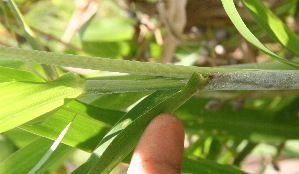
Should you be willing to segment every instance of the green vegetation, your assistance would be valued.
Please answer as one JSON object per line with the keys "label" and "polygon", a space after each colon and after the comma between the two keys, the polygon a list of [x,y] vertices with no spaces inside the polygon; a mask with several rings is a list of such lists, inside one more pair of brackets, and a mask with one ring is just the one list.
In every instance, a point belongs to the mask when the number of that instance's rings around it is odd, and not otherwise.
{"label": "green vegetation", "polygon": [[[21,173],[118,173],[116,166],[121,162],[128,163],[134,148],[147,125],[157,114],[165,112],[174,113],[184,124],[186,139],[182,173],[244,173],[247,158],[266,155],[271,156],[271,164],[259,161],[257,173],[265,173],[269,165],[278,168],[281,159],[298,159],[299,127],[299,55],[298,48],[299,42],[297,21],[299,13],[297,0],[279,0],[275,1],[243,0],[238,1],[228,0],[206,2],[206,1],[189,0],[186,6],[172,4],[171,1],[147,1],[143,3],[139,1],[105,0],[66,1],[54,0],[9,0],[0,2],[0,174]],[[191,9],[198,6],[197,12]],[[176,11],[177,16],[173,15],[172,10]],[[203,8],[208,13],[202,14]]]}

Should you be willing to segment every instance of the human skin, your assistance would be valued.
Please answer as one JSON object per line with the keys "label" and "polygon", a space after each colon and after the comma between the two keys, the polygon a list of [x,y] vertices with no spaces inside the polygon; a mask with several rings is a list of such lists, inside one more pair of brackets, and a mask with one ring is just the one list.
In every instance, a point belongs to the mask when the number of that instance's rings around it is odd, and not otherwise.
{"label": "human skin", "polygon": [[152,120],[145,130],[134,151],[128,171],[128,174],[179,174],[181,169],[182,160],[184,147],[184,129],[182,124],[179,119],[174,116],[170,114],[165,113],[157,116]]}

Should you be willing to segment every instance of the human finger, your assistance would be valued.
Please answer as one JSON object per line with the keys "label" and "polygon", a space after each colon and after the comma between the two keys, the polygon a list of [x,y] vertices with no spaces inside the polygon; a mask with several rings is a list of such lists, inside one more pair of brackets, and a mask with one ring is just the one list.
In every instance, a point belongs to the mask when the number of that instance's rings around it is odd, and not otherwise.
{"label": "human finger", "polygon": [[147,127],[144,132],[136,147],[129,167],[128,174],[138,173],[139,174],[161,174],[159,173],[168,174],[173,174],[180,173],[181,166],[184,147],[184,129],[182,124],[179,119],[174,116],[170,114],[161,114],[156,116]]}

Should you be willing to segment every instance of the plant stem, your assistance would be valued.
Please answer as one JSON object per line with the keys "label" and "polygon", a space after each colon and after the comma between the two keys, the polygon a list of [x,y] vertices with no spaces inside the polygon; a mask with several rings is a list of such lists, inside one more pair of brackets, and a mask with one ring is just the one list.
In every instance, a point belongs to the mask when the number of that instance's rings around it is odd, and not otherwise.
{"label": "plant stem", "polygon": [[99,70],[133,74],[142,75],[166,77],[177,78],[190,78],[193,73],[198,73],[210,78],[209,83],[205,86],[203,90],[299,90],[299,70],[248,70],[228,68],[215,68],[205,67],[183,66],[144,62],[131,61],[114,59],[91,57],[73,55],[69,55],[50,52],[27,50],[16,48],[0,47],[0,60],[14,60],[27,62],[44,64],[62,66],[66,66],[82,68]]}
{"label": "plant stem", "polygon": [[144,62],[122,60],[106,58],[89,57],[85,56],[72,55],[41,51],[27,50],[16,48],[0,47],[0,59],[11,60],[15,60],[27,62],[52,65],[61,66],[65,66],[90,69],[106,71],[126,73],[143,75],[158,76],[178,78],[190,78],[193,73],[196,72],[201,74],[205,77],[209,76],[215,73],[223,73],[228,72],[245,71],[238,69],[214,68],[206,67],[182,66],[168,64],[164,64]]}
{"label": "plant stem", "polygon": [[85,90],[87,94],[93,93],[97,94],[106,93],[116,93],[137,92],[151,91],[162,90],[166,90],[181,89],[187,82],[187,80],[171,79],[162,79],[158,78],[160,79],[139,80],[87,80],[86,84],[85,85]]}

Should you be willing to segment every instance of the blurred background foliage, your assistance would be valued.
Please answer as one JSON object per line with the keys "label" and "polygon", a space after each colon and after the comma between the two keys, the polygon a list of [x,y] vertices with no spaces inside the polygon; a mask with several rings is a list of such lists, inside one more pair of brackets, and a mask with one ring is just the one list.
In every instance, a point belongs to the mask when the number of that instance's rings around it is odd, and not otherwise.
{"label": "blurred background foliage", "polygon": [[[121,59],[189,65],[209,67],[253,63],[271,62],[273,60],[246,41],[237,31],[226,14],[220,0],[188,0],[186,6],[186,21],[180,21],[185,24],[182,29],[171,31],[171,23],[165,21],[161,11],[157,8],[159,0],[64,0],[15,0],[26,22],[31,28],[41,43],[43,51],[57,52]],[[186,134],[185,156],[194,159],[205,158],[221,164],[235,165],[250,173],[299,173],[299,153],[299,102],[298,91],[255,91],[219,92],[200,93],[187,102],[174,113],[184,122]],[[84,96],[77,100],[87,107],[94,107],[95,112],[98,108],[113,110],[120,113],[127,112],[132,105],[148,93],[129,93],[127,94],[95,95]],[[0,45],[12,47],[30,48],[23,31],[4,0],[0,3]],[[4,159],[37,138],[37,135],[30,133],[30,125],[21,129],[14,129],[4,133],[0,137],[0,162]],[[274,52],[293,61],[296,56],[271,38],[255,21],[239,1],[236,1],[237,8],[243,20],[256,37]],[[264,0],[263,3],[275,13],[293,32],[298,33],[299,10],[297,0]],[[47,169],[47,173],[69,173],[88,158],[88,152],[73,149],[64,155],[64,159]],[[68,71],[74,71],[86,77],[106,76],[105,72],[93,71],[63,67],[56,69],[59,75],[63,74]],[[0,61],[0,66],[28,70],[28,66],[20,62]],[[79,148],[90,152],[94,145],[91,141],[89,145],[83,144]],[[120,173],[125,171],[126,165],[122,164],[113,172]],[[115,121],[103,127],[102,137]],[[166,8],[171,8],[173,1],[165,0],[164,4]],[[37,65],[32,65],[36,71],[43,75],[42,68]],[[88,116],[93,116],[97,113],[90,113],[83,110],[79,111]],[[176,37],[180,42],[173,42],[170,37]]]}

